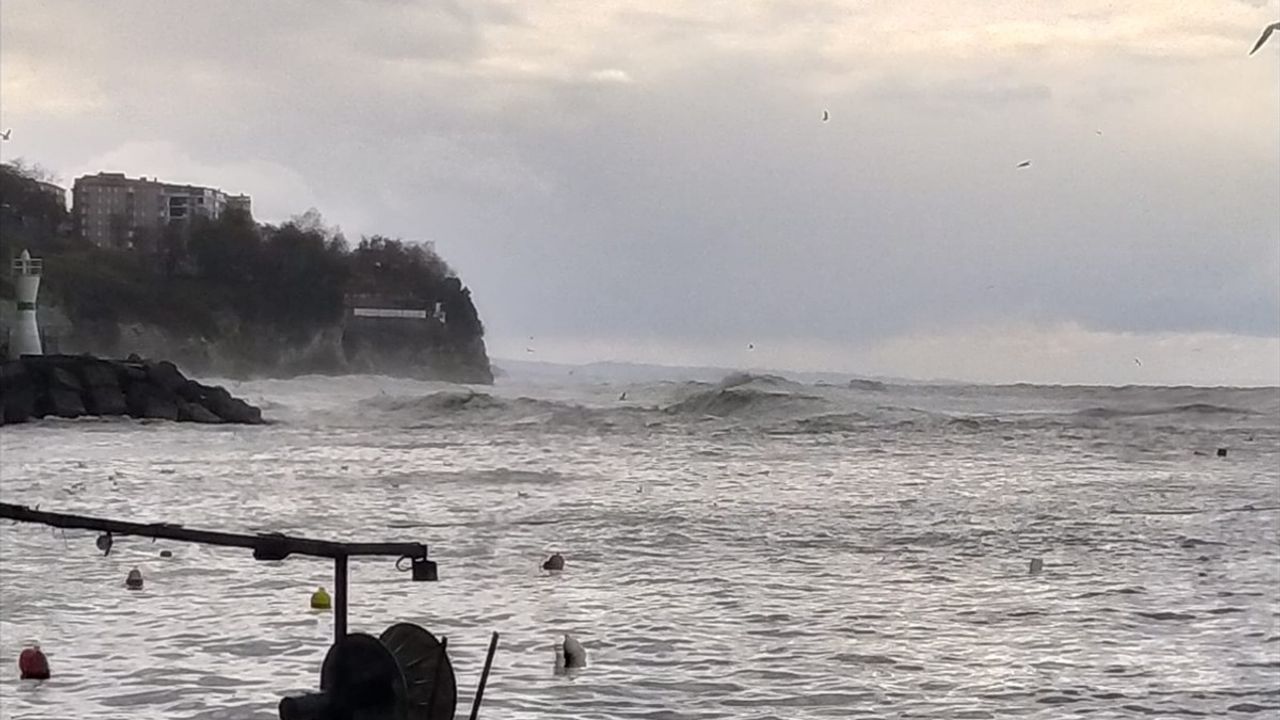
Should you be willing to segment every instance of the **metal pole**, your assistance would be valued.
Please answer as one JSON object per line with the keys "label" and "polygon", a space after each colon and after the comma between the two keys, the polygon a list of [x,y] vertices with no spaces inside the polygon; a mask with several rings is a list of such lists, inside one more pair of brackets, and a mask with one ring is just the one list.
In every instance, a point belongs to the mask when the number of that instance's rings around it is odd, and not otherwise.
{"label": "metal pole", "polygon": [[470,720],[477,720],[480,706],[498,642],[499,636],[499,632],[495,631],[492,634],[485,663],[482,674],[473,703]]}
{"label": "metal pole", "polygon": [[340,641],[347,635],[347,629],[348,599],[347,595],[348,575],[348,559],[346,555],[335,557],[335,579],[334,583],[335,589],[335,621],[334,626],[335,642]]}
{"label": "metal pole", "polygon": [[24,506],[8,503],[0,503],[0,518],[67,529],[81,529],[112,533],[117,536],[132,536],[167,539],[222,546],[240,547],[253,550],[256,560],[282,560],[292,554],[322,557],[375,556],[405,557],[423,559],[427,558],[427,546],[420,543],[352,543],[325,541],[288,536],[274,533],[253,535],[195,530],[171,523],[137,523],[35,510]]}

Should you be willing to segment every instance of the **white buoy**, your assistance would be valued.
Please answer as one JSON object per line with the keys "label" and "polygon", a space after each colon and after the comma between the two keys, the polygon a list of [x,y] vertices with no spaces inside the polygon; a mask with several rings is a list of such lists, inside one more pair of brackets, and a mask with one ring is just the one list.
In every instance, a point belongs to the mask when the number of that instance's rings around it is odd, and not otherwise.
{"label": "white buoy", "polygon": [[23,355],[39,355],[43,354],[41,341],[37,321],[36,303],[42,269],[42,261],[31,257],[29,251],[24,249],[20,257],[13,261],[17,307],[16,331],[10,342],[10,353],[13,360]]}
{"label": "white buoy", "polygon": [[571,670],[584,668],[587,666],[586,651],[579,641],[570,634],[564,634],[563,641],[555,644],[553,648],[555,657],[555,674],[563,674]]}

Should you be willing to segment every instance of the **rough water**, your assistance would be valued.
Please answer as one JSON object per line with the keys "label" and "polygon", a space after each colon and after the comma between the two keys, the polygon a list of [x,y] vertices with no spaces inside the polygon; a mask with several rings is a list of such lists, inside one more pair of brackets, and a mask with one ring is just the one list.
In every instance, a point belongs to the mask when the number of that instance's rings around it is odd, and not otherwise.
{"label": "rough water", "polygon": [[[1278,389],[972,387],[802,383],[773,376],[735,375],[716,382],[629,382],[581,375],[502,379],[490,389],[361,376],[228,384],[279,422],[265,427],[213,427],[130,421],[52,421],[0,429],[0,497],[51,510],[221,530],[275,531],[334,539],[427,542],[440,566],[440,583],[414,583],[388,559],[352,561],[351,629],[377,634],[394,622],[411,620],[447,638],[459,685],[459,717],[467,717],[491,630],[502,634],[481,718],[1092,718],[1277,716],[1280,704],[1280,398]],[[307,557],[260,564],[245,551],[125,537],[103,558],[91,533],[0,523],[0,718],[276,718],[280,696],[316,688],[332,632],[331,615],[306,607],[312,589],[333,584],[330,565]],[[568,631],[587,647],[589,667],[570,676],[554,675],[552,643]],[[52,680],[18,681],[17,653],[37,639],[51,660]],[[544,573],[538,564],[555,549],[567,557],[563,573]],[[125,590],[124,575],[136,565],[147,579],[142,592]]]}

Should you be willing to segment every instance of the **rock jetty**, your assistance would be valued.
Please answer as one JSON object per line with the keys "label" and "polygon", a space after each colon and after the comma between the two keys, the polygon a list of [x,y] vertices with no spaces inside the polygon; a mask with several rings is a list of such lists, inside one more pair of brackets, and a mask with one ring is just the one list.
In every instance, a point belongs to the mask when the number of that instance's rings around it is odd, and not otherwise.
{"label": "rock jetty", "polygon": [[185,377],[173,363],[166,361],[154,362],[131,356],[125,361],[73,355],[24,355],[19,359],[2,363],[0,369],[0,425],[48,417],[74,418],[82,416],[126,416],[204,423],[229,423],[258,424],[264,422],[259,409],[231,395],[224,387],[205,385]]}

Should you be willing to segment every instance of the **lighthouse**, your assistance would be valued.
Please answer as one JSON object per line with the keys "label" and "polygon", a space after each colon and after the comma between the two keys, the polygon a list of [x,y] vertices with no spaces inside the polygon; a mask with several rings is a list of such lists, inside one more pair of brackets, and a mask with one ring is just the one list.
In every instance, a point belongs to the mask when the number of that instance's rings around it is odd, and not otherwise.
{"label": "lighthouse", "polygon": [[27,354],[38,355],[42,354],[42,346],[37,322],[36,303],[42,269],[42,261],[31,257],[29,251],[24,249],[20,257],[13,261],[14,278],[16,287],[17,313],[15,333],[11,338],[10,352],[14,359]]}

